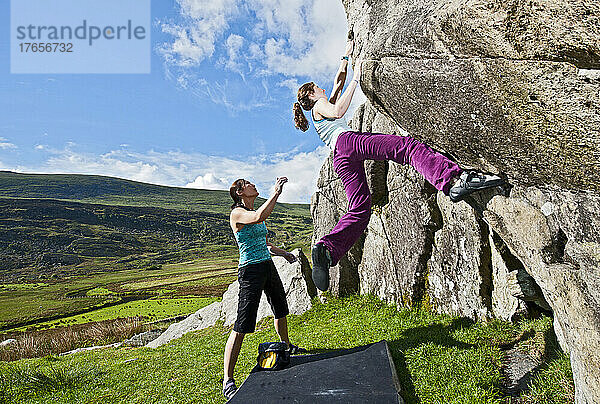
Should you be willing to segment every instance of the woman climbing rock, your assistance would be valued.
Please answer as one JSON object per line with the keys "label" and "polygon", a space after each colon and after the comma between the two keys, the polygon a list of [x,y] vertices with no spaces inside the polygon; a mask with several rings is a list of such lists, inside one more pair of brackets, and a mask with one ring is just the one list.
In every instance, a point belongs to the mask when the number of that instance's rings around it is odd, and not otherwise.
{"label": "woman climbing rock", "polygon": [[364,167],[364,160],[391,160],[403,165],[410,164],[429,182],[438,190],[449,196],[452,201],[457,202],[473,192],[500,185],[504,182],[500,177],[479,172],[462,170],[457,164],[428,146],[408,136],[399,136],[379,133],[359,132],[351,130],[343,119],[359,82],[361,74],[361,61],[355,62],[353,79],[342,93],[346,79],[348,62],[353,46],[351,38],[347,44],[345,52],[341,59],[341,65],[335,77],[332,93],[328,98],[325,91],[313,82],[303,84],[298,90],[297,101],[293,106],[295,126],[302,131],[308,130],[309,124],[302,110],[309,111],[317,133],[323,142],[334,151],[333,163],[335,172],[342,181],[349,204],[347,213],[342,217],[330,233],[321,238],[312,248],[313,278],[315,285],[321,290],[327,290],[329,286],[329,268],[337,264],[340,258],[344,256],[364,231],[369,221],[371,212],[371,194],[368,187]]}

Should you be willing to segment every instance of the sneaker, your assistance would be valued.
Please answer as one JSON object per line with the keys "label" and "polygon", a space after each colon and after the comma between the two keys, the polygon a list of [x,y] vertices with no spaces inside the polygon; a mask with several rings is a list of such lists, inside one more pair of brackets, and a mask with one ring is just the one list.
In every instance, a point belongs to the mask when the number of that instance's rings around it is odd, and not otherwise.
{"label": "sneaker", "polygon": [[485,174],[475,171],[463,171],[463,172],[451,188],[449,194],[451,201],[456,202],[460,201],[470,194],[477,191],[497,186],[504,183],[504,179],[495,175]]}
{"label": "sneaker", "polygon": [[223,394],[226,400],[230,400],[236,392],[237,391],[237,387],[235,383],[234,379],[229,379],[226,383],[223,388]]}
{"label": "sneaker", "polygon": [[331,265],[331,260],[329,252],[323,243],[317,243],[312,249],[312,262],[313,266],[312,271],[312,277],[316,287],[322,291],[326,291],[329,286],[329,269]]}
{"label": "sneaker", "polygon": [[288,350],[290,354],[291,355],[295,355],[308,353],[308,352],[305,348],[301,348],[295,345],[290,343],[289,346]]}

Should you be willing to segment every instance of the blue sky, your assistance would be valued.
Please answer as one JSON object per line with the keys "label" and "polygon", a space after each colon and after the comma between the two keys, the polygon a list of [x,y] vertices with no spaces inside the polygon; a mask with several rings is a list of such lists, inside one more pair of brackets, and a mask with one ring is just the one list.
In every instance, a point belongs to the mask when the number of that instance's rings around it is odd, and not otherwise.
{"label": "blue sky", "polygon": [[[10,74],[10,2],[1,2],[0,11],[5,28],[0,38],[0,149],[0,169],[26,172],[102,174],[166,185],[224,189],[239,176],[254,180],[265,196],[277,176],[286,175],[291,179],[281,200],[291,202],[309,202],[319,169],[328,152],[312,129],[304,134],[293,127],[291,108],[298,83],[314,80],[329,88],[343,52],[347,28],[341,0],[152,0],[151,74]],[[356,105],[364,96],[355,96]]]}

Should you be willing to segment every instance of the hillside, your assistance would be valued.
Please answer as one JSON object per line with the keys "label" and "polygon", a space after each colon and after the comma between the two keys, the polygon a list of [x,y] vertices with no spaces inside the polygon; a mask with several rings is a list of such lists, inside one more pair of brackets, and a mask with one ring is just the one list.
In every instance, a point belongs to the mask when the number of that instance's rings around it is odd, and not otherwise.
{"label": "hillside", "polygon": [[[188,296],[220,296],[233,279],[237,260],[237,248],[228,221],[230,199],[227,192],[165,187],[107,177],[76,175],[43,175],[0,172],[0,328],[23,326],[91,311],[103,305],[112,305],[131,300]],[[297,247],[308,249],[313,225],[307,205],[279,204],[267,222],[270,241],[291,250]],[[93,291],[98,289],[106,292],[97,295]],[[150,279],[152,283],[147,285],[140,282]]]}
{"label": "hillside", "polygon": [[[140,206],[146,207],[150,206],[163,208],[229,214],[231,199],[227,191],[195,189],[163,186],[104,176],[72,174],[29,174],[0,171],[0,197],[16,198],[55,199],[111,205]],[[310,217],[308,204],[295,204],[277,203],[277,213]],[[261,204],[266,199],[258,198],[256,204]],[[269,190],[262,190],[263,194]]]}
{"label": "hillside", "polygon": [[[79,265],[91,261],[97,263],[99,259],[113,259],[111,265],[134,261],[135,266],[147,266],[180,260],[220,245],[236,246],[228,224],[230,198],[228,192],[167,187],[101,176],[70,175],[19,174],[0,171],[0,257],[2,261],[0,268],[0,281],[39,278],[90,271],[94,265]],[[308,205],[278,204],[268,223],[271,241],[281,245],[308,246],[312,225]]]}

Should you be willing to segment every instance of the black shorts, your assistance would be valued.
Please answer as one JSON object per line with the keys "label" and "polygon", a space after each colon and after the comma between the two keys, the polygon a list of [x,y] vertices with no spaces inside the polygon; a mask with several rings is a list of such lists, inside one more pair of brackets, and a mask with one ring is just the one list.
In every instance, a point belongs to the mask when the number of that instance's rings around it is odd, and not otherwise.
{"label": "black shorts", "polygon": [[239,292],[237,317],[234,327],[234,331],[241,333],[251,333],[255,331],[257,313],[262,293],[264,291],[276,319],[287,316],[289,312],[284,288],[275,266],[272,260],[268,259],[259,263],[253,264],[249,264],[238,269]]}

